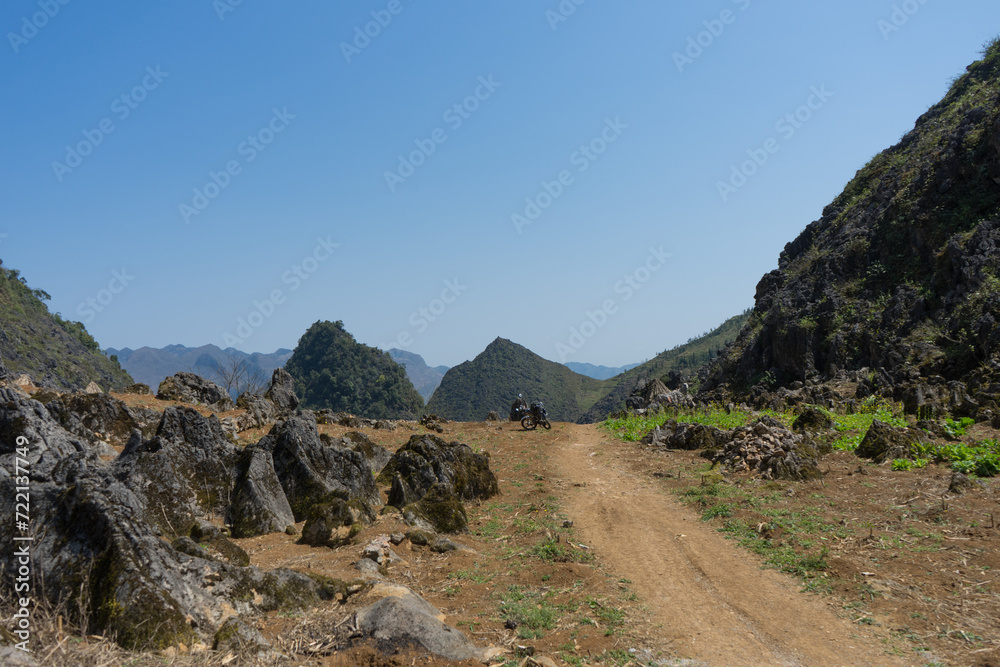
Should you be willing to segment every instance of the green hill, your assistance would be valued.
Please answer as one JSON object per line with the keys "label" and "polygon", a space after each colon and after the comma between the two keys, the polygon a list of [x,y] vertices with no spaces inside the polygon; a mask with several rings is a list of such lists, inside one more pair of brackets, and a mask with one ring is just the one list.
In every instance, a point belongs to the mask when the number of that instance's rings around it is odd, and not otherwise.
{"label": "green hill", "polygon": [[57,314],[50,313],[44,302],[50,296],[42,290],[30,288],[16,269],[4,269],[0,260],[0,361],[12,375],[28,374],[38,386],[70,390],[82,390],[93,380],[105,391],[123,388],[134,381],[113,359],[105,357],[82,323],[64,320]]}
{"label": "green hill", "polygon": [[404,368],[391,359],[388,354],[378,349],[357,343],[353,336],[345,330],[343,322],[317,321],[303,335],[284,368],[296,379],[296,390],[303,407],[313,409],[330,409],[378,419],[393,418],[415,418],[423,406],[423,401],[408,378]]}
{"label": "green hill", "polygon": [[623,408],[627,398],[641,382],[654,378],[663,378],[673,371],[692,374],[717,356],[730,343],[736,339],[740,331],[749,318],[751,311],[747,310],[742,314],[732,317],[715,329],[661,354],[634,368],[606,381],[609,392],[593,405],[582,417],[581,423],[589,423],[603,420],[608,415]]}
{"label": "green hill", "polygon": [[877,393],[903,401],[910,410],[954,409],[969,413],[1000,402],[1000,43],[994,41],[952,84],[944,98],[921,116],[899,143],[872,158],[846,186],[843,192],[779,255],[778,268],[760,279],[753,316],[731,349],[720,360],[704,389],[745,395],[757,383],[769,390],[801,381],[851,377],[861,384],[858,395]]}
{"label": "green hill", "polygon": [[573,372],[563,365],[544,359],[526,348],[505,339],[498,338],[473,360],[462,363],[447,372],[425,408],[426,412],[461,421],[480,421],[492,410],[498,410],[503,417],[508,414],[510,405],[520,392],[528,402],[542,400],[552,420],[575,422],[607,391],[606,383]]}

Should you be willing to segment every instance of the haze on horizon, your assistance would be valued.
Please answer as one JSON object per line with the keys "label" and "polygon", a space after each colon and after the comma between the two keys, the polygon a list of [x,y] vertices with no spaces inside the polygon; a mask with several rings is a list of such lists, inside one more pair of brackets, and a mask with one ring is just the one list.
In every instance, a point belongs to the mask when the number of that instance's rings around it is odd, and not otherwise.
{"label": "haze on horizon", "polygon": [[1000,5],[986,0],[818,3],[717,0],[678,7],[644,0],[626,6],[573,0],[491,6],[383,0],[332,6],[313,0],[278,6],[220,0],[158,6],[15,1],[0,7],[5,42],[0,68],[6,91],[2,170],[5,206],[0,228],[0,259],[51,296],[50,309],[84,323],[103,347],[230,345],[251,353],[291,347],[316,320],[341,320],[360,343],[420,353],[429,365],[455,366],[503,336],[549,359],[619,366],[644,360],[712,328],[752,305],[756,282],[777,265],[778,254],[872,156],[896,142],[1000,30]]}

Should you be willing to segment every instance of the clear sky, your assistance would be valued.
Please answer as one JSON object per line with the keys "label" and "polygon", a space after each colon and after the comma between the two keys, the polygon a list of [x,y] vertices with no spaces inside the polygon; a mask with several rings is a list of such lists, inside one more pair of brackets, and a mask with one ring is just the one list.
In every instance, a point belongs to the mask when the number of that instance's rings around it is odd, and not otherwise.
{"label": "clear sky", "polygon": [[1000,4],[993,0],[793,2],[789,0],[472,2],[415,0],[262,2],[227,0],[160,3],[9,0],[1,5],[0,258],[50,295],[50,309],[84,322],[103,347],[215,344],[262,352],[292,346],[314,320],[340,320],[361,343],[420,352],[432,366],[470,360],[497,336],[509,338],[552,360],[617,365],[641,361],[711,328],[752,305],[756,282],[777,264],[778,254],[873,155],[897,141],[1000,30]]}

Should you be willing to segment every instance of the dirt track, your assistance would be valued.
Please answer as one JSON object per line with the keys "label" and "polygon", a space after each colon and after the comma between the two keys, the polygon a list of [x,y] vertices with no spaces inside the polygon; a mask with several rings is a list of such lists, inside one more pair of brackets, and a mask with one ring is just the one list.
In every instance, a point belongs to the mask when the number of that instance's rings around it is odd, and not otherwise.
{"label": "dirt track", "polygon": [[800,592],[797,582],[775,570],[762,570],[753,556],[739,550],[668,495],[654,488],[652,477],[639,477],[614,456],[614,449],[593,426],[572,426],[567,439],[557,438],[548,452],[557,490],[567,514],[573,518],[577,534],[616,575],[632,580],[632,587],[662,625],[662,638],[670,642],[676,654],[712,665],[910,665],[886,653],[882,644],[863,636],[860,627],[838,617],[821,598]]}

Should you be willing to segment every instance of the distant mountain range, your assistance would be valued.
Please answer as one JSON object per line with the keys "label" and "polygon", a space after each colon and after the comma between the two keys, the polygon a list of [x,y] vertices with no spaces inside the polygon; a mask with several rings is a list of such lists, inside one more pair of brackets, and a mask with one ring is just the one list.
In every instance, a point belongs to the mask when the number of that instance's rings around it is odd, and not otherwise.
{"label": "distant mountain range", "polygon": [[135,350],[128,348],[119,349],[109,348],[104,351],[107,356],[116,356],[119,363],[136,381],[149,385],[154,393],[162,380],[178,372],[192,372],[212,380],[222,364],[223,367],[231,358],[240,361],[246,360],[268,378],[276,368],[283,367],[292,354],[292,350],[282,348],[270,354],[256,353],[246,353],[234,348],[221,349],[214,344],[194,348],[174,344],[163,348],[142,347]]}
{"label": "distant mountain range", "polygon": [[392,359],[404,367],[409,378],[426,403],[441,383],[441,381],[449,367],[445,366],[430,367],[419,354],[394,348],[387,351]]}
{"label": "distant mountain range", "polygon": [[567,362],[563,364],[576,373],[600,380],[608,379],[632,369],[640,365],[639,363],[631,364],[620,367],[610,367],[578,362]]}

